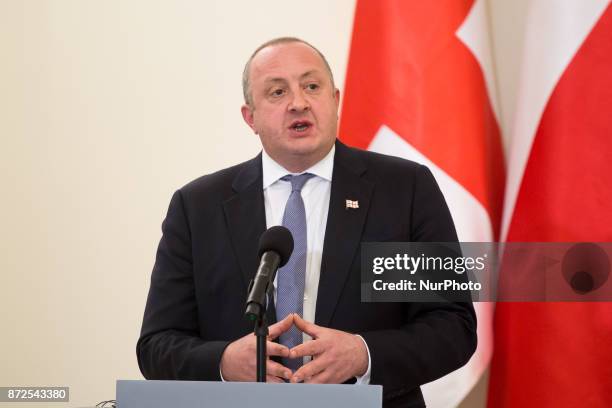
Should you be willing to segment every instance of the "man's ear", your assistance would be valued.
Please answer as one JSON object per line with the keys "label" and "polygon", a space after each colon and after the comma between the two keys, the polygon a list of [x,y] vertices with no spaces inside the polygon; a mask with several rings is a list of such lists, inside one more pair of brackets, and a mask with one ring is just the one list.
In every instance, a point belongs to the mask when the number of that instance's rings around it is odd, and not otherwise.
{"label": "man's ear", "polygon": [[247,125],[257,134],[257,132],[254,126],[254,119],[253,110],[248,104],[244,104],[241,108],[241,112],[244,120]]}
{"label": "man's ear", "polygon": [[336,88],[334,93],[334,97],[336,104],[337,108],[339,108],[340,98],[340,92],[338,88]]}

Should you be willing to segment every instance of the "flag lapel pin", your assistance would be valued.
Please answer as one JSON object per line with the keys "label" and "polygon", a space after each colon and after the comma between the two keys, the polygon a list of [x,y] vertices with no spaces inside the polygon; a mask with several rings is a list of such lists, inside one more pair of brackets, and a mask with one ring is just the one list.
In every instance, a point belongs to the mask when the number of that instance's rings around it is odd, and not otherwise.
{"label": "flag lapel pin", "polygon": [[359,207],[359,202],[356,200],[351,200],[347,199],[346,202],[346,209],[358,209]]}

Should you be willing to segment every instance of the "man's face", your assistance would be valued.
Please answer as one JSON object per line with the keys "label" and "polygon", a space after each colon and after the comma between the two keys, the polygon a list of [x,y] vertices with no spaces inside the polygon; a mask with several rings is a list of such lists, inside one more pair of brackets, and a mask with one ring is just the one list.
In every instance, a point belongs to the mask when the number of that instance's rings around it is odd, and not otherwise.
{"label": "man's face", "polygon": [[336,138],[338,115],[339,91],[333,87],[330,76],[323,61],[314,49],[303,43],[294,42],[274,45],[261,50],[252,60],[249,73],[252,105],[243,105],[242,112],[245,121],[260,137],[263,147],[273,159],[291,171],[302,171],[319,161],[329,152]]}

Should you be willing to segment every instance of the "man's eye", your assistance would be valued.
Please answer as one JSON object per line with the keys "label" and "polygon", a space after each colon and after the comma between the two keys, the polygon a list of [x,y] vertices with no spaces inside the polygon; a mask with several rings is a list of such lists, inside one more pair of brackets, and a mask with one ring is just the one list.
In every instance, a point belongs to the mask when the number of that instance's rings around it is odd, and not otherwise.
{"label": "man's eye", "polygon": [[282,89],[276,89],[271,92],[271,95],[276,96],[282,96],[284,94],[284,90]]}
{"label": "man's eye", "polygon": [[311,83],[306,86],[308,90],[315,90],[319,89],[319,85],[315,83]]}

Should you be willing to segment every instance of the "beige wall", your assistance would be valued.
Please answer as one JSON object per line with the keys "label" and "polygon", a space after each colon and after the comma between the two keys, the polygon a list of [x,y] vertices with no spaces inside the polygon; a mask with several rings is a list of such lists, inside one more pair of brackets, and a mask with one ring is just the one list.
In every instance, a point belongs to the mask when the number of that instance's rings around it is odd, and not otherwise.
{"label": "beige wall", "polygon": [[[35,0],[0,0],[0,182],[3,189],[0,216],[0,323],[0,385],[66,385],[71,387],[71,403],[63,406],[91,405],[114,396],[115,380],[141,378],[135,358],[135,349],[161,224],[172,192],[193,178],[254,156],[259,149],[258,140],[242,122],[240,78],[244,61],[258,44],[278,35],[298,35],[318,46],[328,57],[342,90],[349,46],[354,0],[267,1]],[[508,126],[512,114],[522,6],[526,3],[492,0],[497,67],[503,78],[499,79],[503,125]]]}

